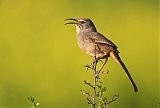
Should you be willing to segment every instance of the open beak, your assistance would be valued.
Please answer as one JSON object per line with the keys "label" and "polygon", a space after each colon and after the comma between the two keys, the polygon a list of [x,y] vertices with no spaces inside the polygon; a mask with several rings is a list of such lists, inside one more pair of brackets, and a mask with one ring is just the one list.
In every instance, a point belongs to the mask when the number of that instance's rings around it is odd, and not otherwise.
{"label": "open beak", "polygon": [[76,22],[71,22],[65,23],[65,25],[70,24],[79,24],[77,19],[73,18],[68,18],[63,21],[65,21],[69,20],[74,21]]}

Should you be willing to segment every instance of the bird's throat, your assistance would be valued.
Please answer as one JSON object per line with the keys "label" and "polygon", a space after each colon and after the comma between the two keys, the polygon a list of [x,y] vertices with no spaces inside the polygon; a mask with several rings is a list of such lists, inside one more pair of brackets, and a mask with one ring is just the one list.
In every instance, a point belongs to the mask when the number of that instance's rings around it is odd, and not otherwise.
{"label": "bird's throat", "polygon": [[76,25],[76,33],[79,34],[79,33],[82,28],[80,25]]}

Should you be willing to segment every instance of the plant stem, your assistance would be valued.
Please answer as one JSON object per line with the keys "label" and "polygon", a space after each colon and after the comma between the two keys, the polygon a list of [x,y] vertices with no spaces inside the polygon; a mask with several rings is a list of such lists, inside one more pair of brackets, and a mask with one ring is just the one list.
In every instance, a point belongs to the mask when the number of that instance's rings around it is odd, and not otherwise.
{"label": "plant stem", "polygon": [[[93,103],[93,107],[96,108],[96,86],[97,78],[97,74],[96,69],[97,61],[96,61],[95,61],[94,65],[94,71],[93,69],[94,73],[94,90]],[[96,60],[96,57],[95,55],[95,59]]]}

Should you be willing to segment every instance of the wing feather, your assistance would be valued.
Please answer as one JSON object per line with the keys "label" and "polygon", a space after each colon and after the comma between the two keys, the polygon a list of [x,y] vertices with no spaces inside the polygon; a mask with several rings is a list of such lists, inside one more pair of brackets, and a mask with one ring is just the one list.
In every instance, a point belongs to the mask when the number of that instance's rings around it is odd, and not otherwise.
{"label": "wing feather", "polygon": [[93,41],[97,44],[105,44],[110,46],[116,49],[118,48],[114,43],[101,34],[97,32],[93,32],[89,34],[93,36],[90,36],[90,39],[91,37]]}

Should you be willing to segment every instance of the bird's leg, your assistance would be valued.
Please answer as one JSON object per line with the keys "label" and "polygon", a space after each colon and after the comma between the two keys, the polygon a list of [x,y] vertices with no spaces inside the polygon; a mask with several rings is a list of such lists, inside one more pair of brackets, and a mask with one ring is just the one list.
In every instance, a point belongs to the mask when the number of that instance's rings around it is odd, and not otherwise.
{"label": "bird's leg", "polygon": [[98,71],[99,74],[100,72],[106,63],[108,59],[109,55],[107,54],[101,57],[96,58],[89,64],[85,65],[86,69],[86,73],[88,71],[88,67],[89,68],[93,69],[94,63],[96,63],[102,59],[105,59],[104,62],[101,63],[103,63],[99,70]]}
{"label": "bird's leg", "polygon": [[91,65],[93,65],[93,64],[98,62],[100,59],[100,57],[96,58],[91,62]]}
{"label": "bird's leg", "polygon": [[90,63],[90,66],[92,66],[100,60],[100,57],[96,58]]}
{"label": "bird's leg", "polygon": [[93,67],[95,63],[97,63],[100,59],[100,57],[97,58],[96,58],[89,64],[85,65],[86,69],[86,73],[88,71],[88,67],[89,68],[93,69],[95,67]]}
{"label": "bird's leg", "polygon": [[108,52],[107,54],[99,58],[101,59],[99,60],[104,59],[104,62],[103,63],[97,72],[97,78],[98,76],[105,65],[108,60],[109,54]]}
{"label": "bird's leg", "polygon": [[105,58],[103,63],[99,69],[97,73],[98,76],[99,74],[105,65],[108,59],[109,58]]}

